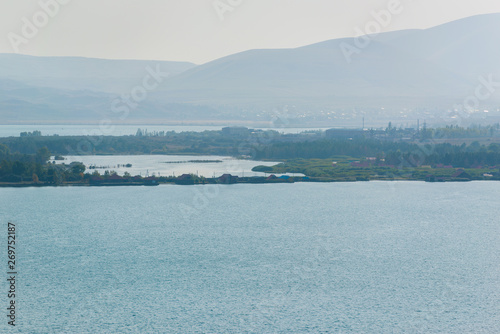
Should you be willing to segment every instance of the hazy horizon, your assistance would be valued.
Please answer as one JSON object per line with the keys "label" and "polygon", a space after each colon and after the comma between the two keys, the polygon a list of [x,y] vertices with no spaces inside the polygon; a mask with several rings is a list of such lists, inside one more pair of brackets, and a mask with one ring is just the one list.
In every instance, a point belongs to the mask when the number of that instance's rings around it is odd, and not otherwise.
{"label": "hazy horizon", "polygon": [[[271,49],[294,48],[332,39],[356,36],[365,33],[365,25],[374,20],[373,13],[387,10],[391,5],[398,9],[398,14],[391,17],[388,24],[382,26],[382,32],[410,29],[424,29],[471,16],[500,12],[500,3],[489,1],[443,1],[437,4],[427,0],[416,2],[410,0],[376,1],[366,4],[359,0],[346,3],[334,3],[324,0],[318,0],[305,3],[296,0],[282,1],[191,0],[180,2],[149,1],[140,3],[129,0],[122,1],[112,0],[102,3],[94,0],[80,1],[45,0],[1,3],[0,14],[3,24],[0,32],[4,37],[0,42],[0,53],[17,53],[36,56],[69,56],[90,58],[183,61],[201,64],[226,56],[252,49]],[[14,48],[12,41],[13,34],[24,38],[22,31],[25,24],[24,18],[33,23],[34,16],[41,21],[39,30]],[[51,15],[46,19],[38,14],[42,11],[43,3]]]}
{"label": "hazy horizon", "polygon": [[500,230],[498,205],[500,168],[500,1],[486,0],[357,0],[343,1],[321,0],[9,0],[0,2],[0,146],[0,217],[5,231],[0,246],[6,271],[3,281],[4,320],[0,332],[61,333],[500,333]]}

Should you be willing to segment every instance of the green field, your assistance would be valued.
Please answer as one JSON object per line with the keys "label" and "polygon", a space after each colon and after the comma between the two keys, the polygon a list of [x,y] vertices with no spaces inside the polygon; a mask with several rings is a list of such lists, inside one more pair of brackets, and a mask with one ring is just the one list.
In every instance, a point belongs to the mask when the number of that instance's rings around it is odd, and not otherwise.
{"label": "green field", "polygon": [[[381,180],[401,180],[456,181],[479,180],[500,180],[500,173],[499,168],[468,168],[464,169],[458,168],[433,168],[429,166],[421,166],[417,167],[405,166],[384,166],[374,163],[368,166],[364,167],[353,166],[352,163],[366,164],[368,161],[345,156],[339,156],[332,159],[299,159],[287,160],[274,166],[258,166],[252,169],[255,171],[280,174],[285,173],[301,173],[309,177],[324,181],[358,181]],[[461,175],[454,176],[462,171]]]}

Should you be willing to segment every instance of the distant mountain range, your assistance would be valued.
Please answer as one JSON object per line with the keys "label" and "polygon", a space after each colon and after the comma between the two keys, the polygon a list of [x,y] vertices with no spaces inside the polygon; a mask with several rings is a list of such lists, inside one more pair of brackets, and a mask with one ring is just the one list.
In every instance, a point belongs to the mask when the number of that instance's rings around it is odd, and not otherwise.
{"label": "distant mountain range", "polygon": [[[95,121],[112,113],[111,106],[121,94],[130,94],[135,87],[142,86],[149,69],[159,68],[168,75],[159,86],[147,91],[147,98],[139,102],[128,115],[128,120],[151,120],[167,122],[177,120],[258,120],[264,110],[292,105],[298,115],[303,111],[310,115],[327,110],[391,109],[395,111],[422,108],[449,108],[475,94],[476,86],[484,84],[481,77],[495,81],[488,87],[483,87],[480,91],[493,93],[483,103],[491,105],[500,102],[500,14],[490,14],[471,17],[424,30],[406,30],[363,37],[363,41],[369,41],[368,45],[360,47],[360,39],[350,38],[337,39],[293,49],[252,50],[225,57],[202,65],[180,62],[125,60],[109,60],[69,57],[37,57],[0,53],[0,123],[31,120],[62,121]],[[346,58],[345,48],[354,47],[357,51]]]}

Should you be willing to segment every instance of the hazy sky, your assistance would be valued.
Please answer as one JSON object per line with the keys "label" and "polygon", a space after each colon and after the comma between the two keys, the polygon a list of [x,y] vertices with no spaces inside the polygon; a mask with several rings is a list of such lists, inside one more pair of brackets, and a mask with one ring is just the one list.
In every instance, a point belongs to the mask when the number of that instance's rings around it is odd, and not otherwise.
{"label": "hazy sky", "polygon": [[[284,48],[301,46],[334,38],[352,36],[364,31],[366,24],[376,22],[371,12],[384,10],[399,3],[397,14],[392,15],[384,31],[412,28],[424,28],[465,17],[485,13],[500,12],[500,1],[494,0],[274,0],[56,0],[66,4],[54,7],[55,0],[1,0],[0,5],[0,53],[12,53],[14,43],[20,53],[35,55],[77,56],[122,59],[147,59],[188,61],[200,64],[227,55],[250,49],[261,48]],[[52,17],[41,12],[42,3],[53,3],[47,7]],[[41,27],[36,31],[24,28],[35,21]]]}

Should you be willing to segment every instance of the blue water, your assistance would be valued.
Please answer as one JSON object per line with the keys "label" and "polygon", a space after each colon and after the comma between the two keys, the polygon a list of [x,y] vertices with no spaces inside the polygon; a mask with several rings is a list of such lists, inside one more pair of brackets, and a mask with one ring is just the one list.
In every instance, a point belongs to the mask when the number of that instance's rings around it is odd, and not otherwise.
{"label": "blue water", "polygon": [[[482,182],[434,184],[418,182],[314,183],[213,186],[101,187],[97,188],[79,187],[10,189],[0,187],[0,224],[5,231],[7,219],[16,223],[18,236],[18,325],[13,332],[28,333],[241,333],[500,333],[500,188],[497,182]],[[0,239],[0,258],[6,259],[5,237]],[[1,294],[5,311],[7,283],[2,279]],[[7,331],[6,318],[3,314],[0,331]]]}

